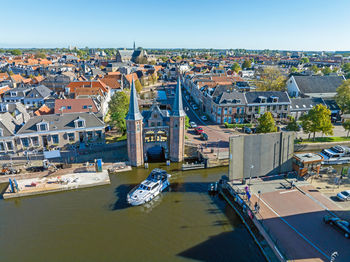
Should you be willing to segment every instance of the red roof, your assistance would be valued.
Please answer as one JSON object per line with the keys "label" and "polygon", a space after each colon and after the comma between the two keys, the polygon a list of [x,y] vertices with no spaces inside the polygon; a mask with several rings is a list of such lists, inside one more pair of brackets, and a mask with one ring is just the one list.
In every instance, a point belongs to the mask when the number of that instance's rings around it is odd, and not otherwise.
{"label": "red roof", "polygon": [[79,81],[71,82],[66,86],[71,89],[70,90],[71,93],[75,93],[76,91],[76,89],[81,89],[83,88],[88,90],[89,89],[95,88],[99,89],[103,92],[108,92],[108,90],[107,85],[99,80],[95,80],[97,81]]}
{"label": "red roof", "polygon": [[42,106],[37,110],[33,113],[37,116],[50,114],[54,113],[52,112],[54,111],[45,105]]}
{"label": "red roof", "polygon": [[4,94],[6,91],[10,90],[10,87],[8,86],[2,86],[4,87],[0,87],[0,95]]}
{"label": "red roof", "polygon": [[86,112],[90,112],[90,111],[95,113],[98,112],[98,108],[97,108],[95,103],[94,103],[93,99],[89,98],[85,98],[83,99],[56,99],[55,102],[55,108],[54,112],[55,114],[64,113],[73,113]]}

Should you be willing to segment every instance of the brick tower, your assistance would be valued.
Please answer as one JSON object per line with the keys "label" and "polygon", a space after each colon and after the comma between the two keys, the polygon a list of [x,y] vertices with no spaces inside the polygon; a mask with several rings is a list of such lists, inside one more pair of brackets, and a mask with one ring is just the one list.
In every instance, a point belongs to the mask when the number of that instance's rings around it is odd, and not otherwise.
{"label": "brick tower", "polygon": [[139,166],[144,164],[143,145],[143,118],[139,110],[137,98],[136,87],[135,89],[134,79],[132,79],[132,83],[131,87],[130,98],[129,110],[127,115],[125,119],[126,119],[127,134],[127,140],[128,156],[130,165],[135,166]]}
{"label": "brick tower", "polygon": [[181,90],[180,77],[178,79],[175,98],[171,114],[170,115],[170,121],[169,125],[170,135],[170,140],[169,144],[170,150],[170,160],[174,162],[179,162],[183,161],[184,153],[185,126],[185,118],[186,114],[183,108],[182,97]]}

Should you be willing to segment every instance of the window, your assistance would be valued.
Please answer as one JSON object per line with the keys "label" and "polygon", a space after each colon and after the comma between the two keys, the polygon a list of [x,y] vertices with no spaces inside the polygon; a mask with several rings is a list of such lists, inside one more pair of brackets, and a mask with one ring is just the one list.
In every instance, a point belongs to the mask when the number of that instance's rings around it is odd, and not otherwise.
{"label": "window", "polygon": [[229,114],[232,114],[232,107],[230,107],[229,110]]}
{"label": "window", "polygon": [[4,151],[5,150],[4,143],[2,142],[0,142],[0,151]]}
{"label": "window", "polygon": [[228,117],[228,123],[231,124],[232,122],[232,117],[230,117],[232,116]]}
{"label": "window", "polygon": [[151,122],[151,127],[154,127],[155,125],[155,123],[153,122]]}
{"label": "window", "polygon": [[67,106],[67,109],[70,110],[71,108],[71,106]]}
{"label": "window", "polygon": [[68,133],[68,138],[69,142],[74,142],[75,138],[75,134],[73,133]]}
{"label": "window", "polygon": [[157,126],[161,126],[161,122],[159,122],[158,121]]}
{"label": "window", "polygon": [[221,109],[223,108],[219,107],[218,110],[218,115],[221,115]]}
{"label": "window", "polygon": [[29,139],[27,138],[21,138],[21,140],[23,147],[29,147]]}
{"label": "window", "polygon": [[227,115],[227,108],[224,108],[224,114]]}
{"label": "window", "polygon": [[88,140],[92,140],[93,136],[92,131],[89,131],[87,132]]}
{"label": "window", "polygon": [[33,137],[31,138],[32,142],[32,145],[35,146],[39,146],[39,141],[38,137]]}
{"label": "window", "polygon": [[279,110],[282,110],[282,105],[279,105]]}
{"label": "window", "polygon": [[79,119],[77,120],[76,121],[76,127],[79,128],[85,127],[85,121],[83,119]]}
{"label": "window", "polygon": [[102,132],[103,131],[99,130],[97,132],[96,130],[96,135],[98,138],[102,138]]}
{"label": "window", "polygon": [[58,144],[59,142],[59,136],[57,135],[52,135],[52,138],[53,144]]}
{"label": "window", "polygon": [[273,109],[275,112],[276,108],[276,105],[273,105]]}
{"label": "window", "polygon": [[6,143],[8,150],[13,150],[13,143],[11,142],[6,142]]}
{"label": "window", "polygon": [[88,107],[89,106],[85,105],[84,104],[83,109],[87,109]]}
{"label": "window", "polygon": [[41,123],[37,126],[39,127],[38,130],[39,131],[47,131],[48,130],[47,125],[47,123]]}

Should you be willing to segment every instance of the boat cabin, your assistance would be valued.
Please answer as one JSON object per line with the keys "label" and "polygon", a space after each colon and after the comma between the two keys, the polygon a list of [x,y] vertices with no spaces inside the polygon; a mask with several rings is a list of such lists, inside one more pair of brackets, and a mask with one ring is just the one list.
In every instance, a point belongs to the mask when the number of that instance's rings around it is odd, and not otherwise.
{"label": "boat cabin", "polygon": [[295,153],[293,157],[293,170],[296,171],[299,176],[302,177],[308,174],[317,175],[319,174],[319,169],[320,171],[321,164],[324,158],[319,154],[315,153]]}

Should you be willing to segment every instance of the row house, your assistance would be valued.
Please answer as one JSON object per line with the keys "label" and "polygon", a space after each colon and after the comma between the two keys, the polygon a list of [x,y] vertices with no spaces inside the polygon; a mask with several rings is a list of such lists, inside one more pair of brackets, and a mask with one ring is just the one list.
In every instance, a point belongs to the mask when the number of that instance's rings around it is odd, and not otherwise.
{"label": "row house", "polygon": [[246,121],[251,122],[257,119],[266,112],[271,112],[274,118],[280,120],[284,120],[288,118],[291,101],[287,93],[288,92],[276,91],[261,91],[259,92],[250,92],[244,93],[246,100],[246,106],[245,115]]}
{"label": "row house", "polygon": [[244,123],[244,116],[246,100],[244,94],[237,91],[234,90],[230,91],[223,91],[220,95],[215,97],[212,101],[212,105],[210,117],[212,120],[219,124],[222,124],[226,122],[231,124],[232,123]]}
{"label": "row house", "polygon": [[94,113],[73,113],[69,114],[56,114],[37,116],[31,118],[15,133],[15,150],[18,152],[35,148],[40,149],[64,148],[69,145],[74,145],[80,148],[87,146],[85,145],[100,144],[105,143],[105,124]]}

